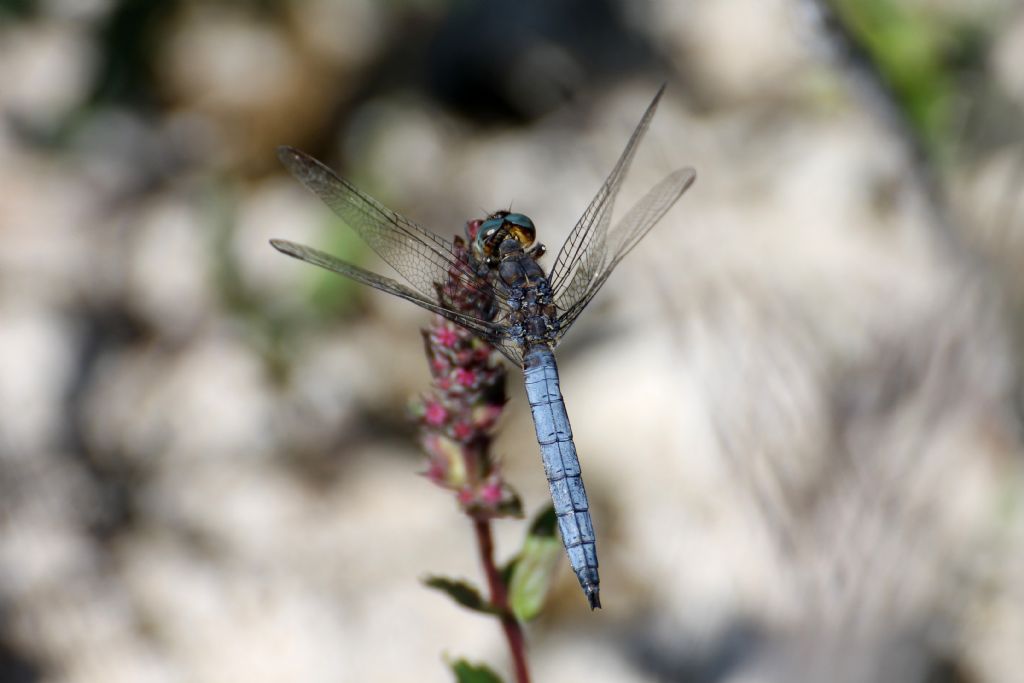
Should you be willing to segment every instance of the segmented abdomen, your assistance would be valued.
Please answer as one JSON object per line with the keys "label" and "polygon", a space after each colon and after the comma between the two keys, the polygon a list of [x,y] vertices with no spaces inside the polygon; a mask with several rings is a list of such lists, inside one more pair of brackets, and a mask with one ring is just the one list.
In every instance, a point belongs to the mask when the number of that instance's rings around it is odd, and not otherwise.
{"label": "segmented abdomen", "polygon": [[592,608],[600,607],[598,564],[596,549],[596,541],[578,459],[566,410],[560,391],[557,369],[553,353],[545,345],[529,349],[524,357],[525,384],[541,453],[561,536],[572,566]]}

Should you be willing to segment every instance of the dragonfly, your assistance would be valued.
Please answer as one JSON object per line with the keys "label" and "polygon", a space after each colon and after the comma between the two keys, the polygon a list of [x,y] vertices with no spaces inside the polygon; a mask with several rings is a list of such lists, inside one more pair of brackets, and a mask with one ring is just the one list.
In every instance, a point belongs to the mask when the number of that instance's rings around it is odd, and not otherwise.
{"label": "dragonfly", "polygon": [[[292,147],[280,147],[277,154],[284,165],[308,189],[313,192],[409,284],[405,284],[341,260],[316,249],[282,239],[271,239],[272,246],[281,252],[408,301],[463,326],[487,342],[522,369],[526,392],[560,533],[571,566],[592,609],[600,608],[600,585],[595,533],[575,444],[561,391],[554,349],[607,281],[613,270],[668,211],[697,178],[694,169],[687,167],[677,169],[652,188],[611,228],[613,206],[640,143],[648,129],[665,89],[663,85],[650,103],[614,167],[566,239],[547,273],[538,261],[546,248],[536,240],[536,226],[528,216],[503,210],[489,215],[479,226],[468,251],[454,252],[452,242],[382,205],[312,157]],[[473,316],[448,304],[439,287],[464,287],[492,302],[490,310]]]}

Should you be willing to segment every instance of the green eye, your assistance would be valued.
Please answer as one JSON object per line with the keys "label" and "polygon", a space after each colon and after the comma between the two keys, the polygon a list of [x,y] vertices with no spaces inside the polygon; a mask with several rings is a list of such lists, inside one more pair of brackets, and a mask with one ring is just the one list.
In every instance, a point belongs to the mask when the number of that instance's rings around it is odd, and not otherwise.
{"label": "green eye", "polygon": [[487,220],[482,223],[473,244],[473,251],[476,258],[482,261],[492,256],[496,250],[502,238],[502,229],[504,222],[504,217],[496,217]]}
{"label": "green eye", "polygon": [[515,213],[511,213],[504,217],[505,222],[535,233],[535,228],[531,219],[527,215]]}
{"label": "green eye", "polygon": [[478,260],[484,260],[495,256],[501,243],[507,239],[515,239],[525,249],[534,244],[536,232],[534,225],[530,218],[522,214],[515,214],[500,212],[481,224],[473,244],[474,254]]}
{"label": "green eye", "polygon": [[504,221],[502,218],[492,218],[482,223],[478,231],[477,240],[480,240],[483,236],[491,235],[501,228]]}

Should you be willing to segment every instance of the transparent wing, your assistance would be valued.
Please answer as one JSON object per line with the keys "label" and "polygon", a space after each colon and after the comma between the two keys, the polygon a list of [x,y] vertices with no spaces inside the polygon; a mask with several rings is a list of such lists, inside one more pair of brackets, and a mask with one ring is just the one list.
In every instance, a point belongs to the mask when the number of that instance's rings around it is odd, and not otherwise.
{"label": "transparent wing", "polygon": [[682,168],[671,173],[634,205],[606,238],[608,246],[587,267],[586,275],[573,280],[574,286],[567,289],[556,303],[559,311],[559,336],[564,335],[582,311],[598,292],[618,264],[642,239],[695,181],[696,174],[693,168]]}
{"label": "transparent wing", "polygon": [[[300,182],[318,196],[380,256],[429,301],[436,295],[436,283],[449,283],[475,291],[488,292],[493,288],[486,280],[479,278],[465,262],[455,257],[448,241],[384,206],[336,174],[329,168],[310,156],[292,147],[284,146],[278,148],[278,158]],[[503,298],[495,297],[501,304]]]}
{"label": "transparent wing", "polygon": [[521,363],[521,351],[504,338],[504,328],[496,323],[464,314],[446,307],[395,280],[380,275],[343,261],[317,249],[285,240],[271,239],[271,245],[284,254],[342,275],[379,290],[402,298],[450,320],[470,330],[496,347],[513,362]]}
{"label": "transparent wing", "polygon": [[603,266],[607,252],[606,238],[615,200],[640,142],[647,130],[665,88],[664,84],[656,94],[630,138],[615,166],[571,232],[559,252],[549,273],[556,304],[562,310],[569,308],[585,293]]}

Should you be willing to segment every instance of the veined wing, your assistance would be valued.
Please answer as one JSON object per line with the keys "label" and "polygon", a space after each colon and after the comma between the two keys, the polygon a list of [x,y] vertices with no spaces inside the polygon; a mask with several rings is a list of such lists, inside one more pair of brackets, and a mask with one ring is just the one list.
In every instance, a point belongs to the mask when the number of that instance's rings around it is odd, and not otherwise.
{"label": "veined wing", "polygon": [[[477,277],[469,265],[455,256],[448,241],[384,206],[335,173],[329,168],[310,156],[292,147],[284,146],[278,148],[278,158],[300,182],[318,196],[364,240],[380,257],[400,274],[429,302],[434,297],[436,284],[457,286],[480,292],[488,292],[493,288],[487,281]],[[395,282],[380,277],[380,281]],[[345,263],[346,268],[356,268]]]}
{"label": "veined wing", "polygon": [[550,279],[556,304],[560,310],[570,309],[580,300],[605,264],[607,249],[606,239],[615,200],[640,142],[647,130],[665,88],[664,84],[658,91],[631,136],[615,166],[569,235],[559,252],[550,272]]}
{"label": "veined wing", "polygon": [[273,239],[269,242],[278,251],[295,258],[345,276],[374,288],[402,298],[448,319],[470,330],[499,349],[514,362],[521,363],[521,352],[504,338],[504,329],[501,325],[448,308],[393,279],[388,278],[343,261],[317,249],[285,240]]}
{"label": "veined wing", "polygon": [[586,277],[579,279],[577,286],[566,290],[557,302],[559,310],[559,336],[563,336],[582,311],[598,292],[618,264],[654,226],[695,181],[696,174],[693,168],[682,168],[671,173],[634,205],[607,237],[607,249],[600,253],[601,258],[595,261],[593,270],[589,270]]}

